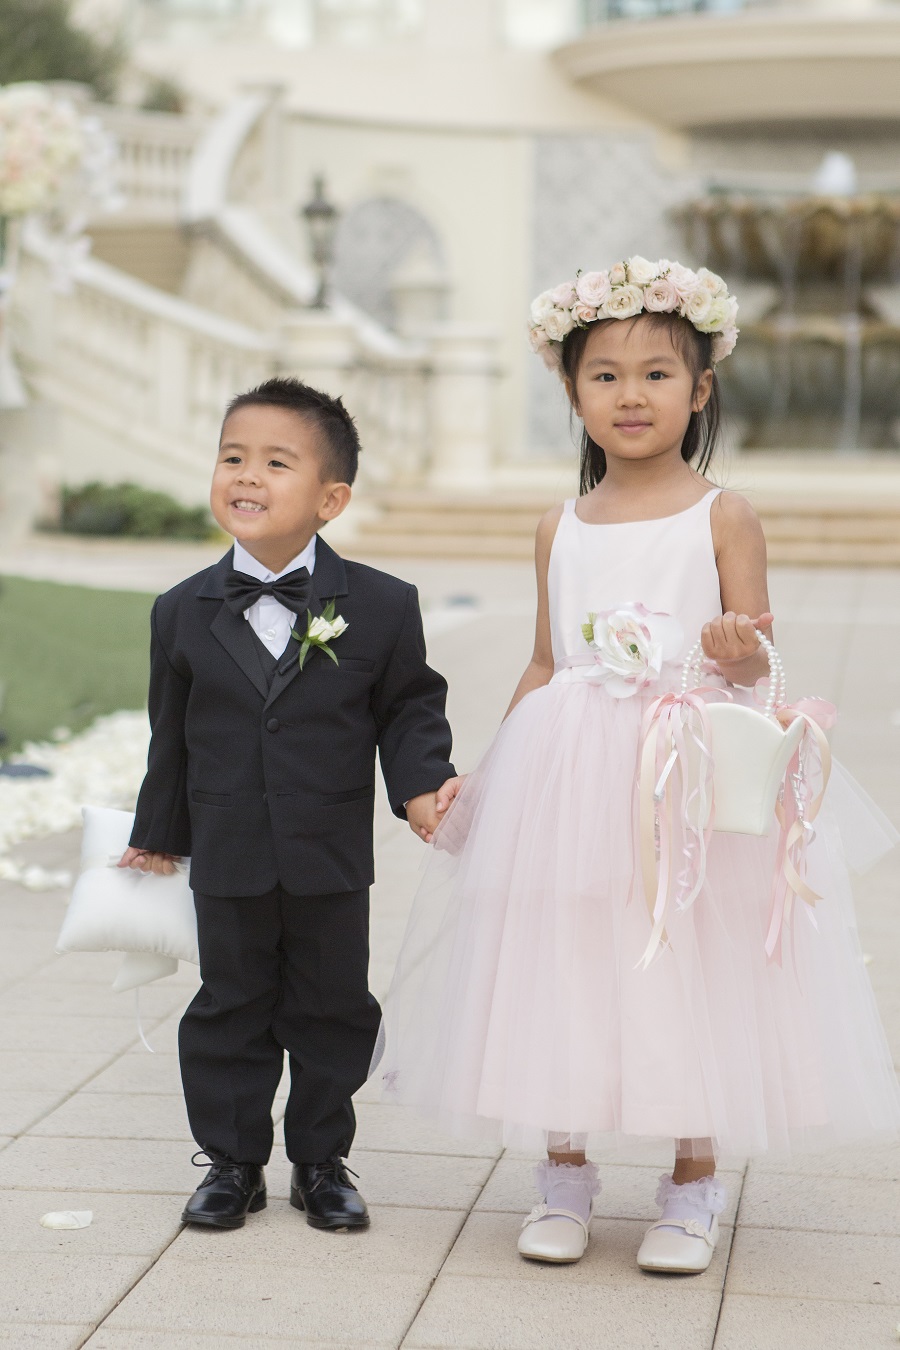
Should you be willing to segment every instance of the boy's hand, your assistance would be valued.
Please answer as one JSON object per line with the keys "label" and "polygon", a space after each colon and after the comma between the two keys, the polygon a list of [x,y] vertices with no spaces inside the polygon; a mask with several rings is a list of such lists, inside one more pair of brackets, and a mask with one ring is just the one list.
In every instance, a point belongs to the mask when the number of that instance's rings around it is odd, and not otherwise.
{"label": "boy's hand", "polygon": [[409,800],[406,806],[407,819],[411,829],[426,843],[430,843],[440,818],[437,811],[437,793],[432,792],[419,795]]}
{"label": "boy's hand", "polygon": [[728,612],[704,626],[701,637],[703,651],[707,658],[715,662],[728,678],[737,673],[739,664],[748,663],[743,673],[750,674],[750,666],[760,665],[760,675],[769,668],[767,659],[761,649],[756,630],[770,628],[775,616],[767,612],[754,619]]}
{"label": "boy's hand", "polygon": [[140,871],[146,874],[151,872],[157,875],[170,875],[175,873],[175,863],[181,861],[179,856],[161,852],[154,852],[128,847],[117,865],[120,868],[129,868]]}
{"label": "boy's hand", "polygon": [[438,791],[437,796],[437,811],[440,818],[445,814],[459,793],[468,775],[460,775],[446,781]]}

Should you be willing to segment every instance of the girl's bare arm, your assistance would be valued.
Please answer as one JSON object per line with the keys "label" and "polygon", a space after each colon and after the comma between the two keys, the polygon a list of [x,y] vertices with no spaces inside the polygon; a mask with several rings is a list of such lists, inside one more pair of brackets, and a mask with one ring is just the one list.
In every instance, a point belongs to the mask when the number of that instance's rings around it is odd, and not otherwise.
{"label": "girl's bare arm", "polygon": [[535,556],[537,587],[537,610],[535,640],[533,654],[517,686],[503,720],[505,720],[526,694],[549,683],[554,673],[554,663],[551,640],[548,585],[548,574],[551,549],[563,508],[558,505],[546,513],[539,523],[536,535]]}
{"label": "girl's bare arm", "polygon": [[734,684],[751,685],[768,673],[768,660],[759,645],[754,629],[758,628],[771,638],[773,617],[769,609],[765,540],[759,519],[749,502],[738,494],[723,491],[712,505],[711,521],[723,614],[704,626],[701,637],[705,655],[717,664],[725,678]]}

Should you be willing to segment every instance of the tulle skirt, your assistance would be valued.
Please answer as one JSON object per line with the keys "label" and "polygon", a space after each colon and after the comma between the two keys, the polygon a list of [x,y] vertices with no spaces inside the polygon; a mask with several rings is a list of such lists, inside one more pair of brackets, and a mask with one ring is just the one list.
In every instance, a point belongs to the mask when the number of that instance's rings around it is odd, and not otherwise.
{"label": "tulle skirt", "polygon": [[717,1150],[746,1155],[893,1136],[900,1127],[900,1095],[858,942],[847,864],[863,869],[896,839],[888,820],[840,767],[834,771],[809,855],[808,881],[821,896],[814,920],[798,905],[781,966],[769,963],[764,953],[776,839],[713,834],[705,886],[693,905],[667,924],[669,945],[646,971],[637,967],[650,935],[650,917],[636,870],[633,837],[633,783],[645,697],[615,700],[596,684],[555,682],[526,696],[502,727],[478,768],[468,779],[430,847],[385,1009],[382,1074],[387,1097],[417,1106],[453,1133],[490,1138],[513,1147],[541,1149],[548,1134],[586,1137],[603,1147],[648,1137],[712,1140]]}

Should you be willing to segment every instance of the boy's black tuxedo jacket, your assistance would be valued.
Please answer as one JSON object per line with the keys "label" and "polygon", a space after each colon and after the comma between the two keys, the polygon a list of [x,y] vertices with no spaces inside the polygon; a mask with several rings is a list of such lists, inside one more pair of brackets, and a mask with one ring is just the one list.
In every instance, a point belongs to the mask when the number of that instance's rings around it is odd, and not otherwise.
{"label": "boy's black tuxedo jacket", "polygon": [[[292,638],[269,687],[262,644],[242,614],[235,615],[224,603],[224,580],[233,565],[233,553],[159,597],[153,608],[149,705],[152,739],[131,842],[137,847],[191,857],[191,886],[203,894],[226,897],[262,895],[279,884],[292,895],[318,895],[359,890],[372,884],[376,746],[393,811],[403,818],[405,800],[437,789],[452,772],[450,728],[444,715],[447,682],[427,665],[417,592],[410,584],[366,566],[344,561],[319,537],[309,611],[316,616],[331,598],[350,627],[332,644],[339,666],[320,651],[311,650],[301,673],[298,666],[299,646]],[[305,632],[307,618],[302,614],[297,627]]]}

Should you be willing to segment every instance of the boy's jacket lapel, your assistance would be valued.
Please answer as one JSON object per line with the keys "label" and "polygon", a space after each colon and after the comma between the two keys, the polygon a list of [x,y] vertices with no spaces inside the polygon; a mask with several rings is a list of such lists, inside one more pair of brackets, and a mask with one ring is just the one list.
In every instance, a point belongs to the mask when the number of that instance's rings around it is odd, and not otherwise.
{"label": "boy's jacket lapel", "polygon": [[263,699],[267,698],[268,686],[254,644],[259,641],[242,614],[234,614],[224,602],[224,579],[233,568],[233,549],[211,569],[198,593],[198,598],[220,601],[210,626],[211,632],[255,687]]}
{"label": "boy's jacket lapel", "polygon": [[[315,565],[312,575],[312,591],[307,612],[299,616],[296,629],[301,635],[305,632],[309,615],[318,618],[328,601],[347,594],[346,570],[343,561],[321,538],[317,536]],[[287,648],[281,657],[266,700],[266,708],[278,699],[297,676],[301,673],[299,665],[300,644],[290,638]],[[306,661],[315,660],[316,652],[310,651]]]}
{"label": "boy's jacket lapel", "polygon": [[[259,692],[267,707],[279,697],[299,673],[299,645],[292,638],[281,658],[269,690],[254,646],[259,640],[242,614],[234,614],[224,602],[224,581],[233,566],[233,549],[210,570],[197,595],[201,599],[218,600],[220,604],[210,626],[211,632]],[[312,577],[312,591],[308,613],[315,617],[319,615],[328,601],[348,594],[346,572],[343,560],[318,536],[316,547],[316,561]],[[304,614],[299,617],[298,631],[304,632],[308,617]],[[314,651],[308,659],[315,659]]]}

